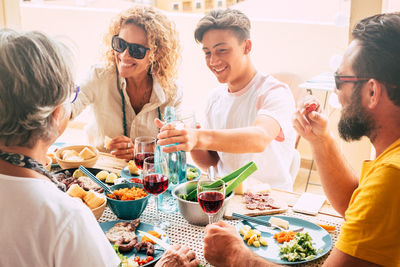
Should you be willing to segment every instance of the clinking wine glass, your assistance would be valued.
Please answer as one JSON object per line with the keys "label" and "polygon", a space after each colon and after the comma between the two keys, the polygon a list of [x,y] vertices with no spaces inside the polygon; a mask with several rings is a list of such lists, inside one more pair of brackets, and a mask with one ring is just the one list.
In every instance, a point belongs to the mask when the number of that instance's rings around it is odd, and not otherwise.
{"label": "clinking wine glass", "polygon": [[197,195],[198,201],[200,205],[203,210],[208,216],[209,220],[209,224],[212,224],[214,215],[219,212],[223,205],[225,197],[225,184],[222,180],[212,181],[209,177],[202,176],[199,180],[197,186]]}
{"label": "clinking wine glass", "polygon": [[154,156],[154,152],[156,147],[156,140],[154,137],[148,136],[139,136],[141,137],[136,137],[134,143],[134,152],[135,150],[134,160],[137,167],[141,170],[143,170],[143,163],[146,158],[152,156]]}
{"label": "clinking wine glass", "polygon": [[162,229],[168,228],[169,223],[165,221],[161,222],[159,216],[157,196],[162,193],[163,193],[167,190],[169,181],[169,171],[167,163],[164,158],[159,159],[155,159],[154,155],[145,159],[144,159],[142,176],[143,174],[143,186],[145,191],[154,196],[154,200],[156,213],[156,217],[153,220],[152,224]]}

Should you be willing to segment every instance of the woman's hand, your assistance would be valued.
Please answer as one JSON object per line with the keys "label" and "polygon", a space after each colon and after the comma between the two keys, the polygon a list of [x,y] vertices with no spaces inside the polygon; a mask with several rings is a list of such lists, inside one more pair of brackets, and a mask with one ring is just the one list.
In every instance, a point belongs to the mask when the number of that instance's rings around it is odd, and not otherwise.
{"label": "woman's hand", "polygon": [[[161,129],[159,134],[157,136],[158,140],[157,144],[161,146],[178,143],[179,144],[163,148],[163,152],[169,153],[172,152],[179,151],[183,150],[189,152],[194,149],[198,141],[197,132],[195,129],[188,127],[184,126],[184,124],[179,122],[175,123],[171,123],[165,124],[157,118],[155,122],[157,126]],[[196,129],[201,128],[197,124]]]}
{"label": "woman's hand", "polygon": [[[298,108],[293,118],[293,124],[294,128],[298,133],[302,137],[312,143],[323,141],[325,137],[330,135],[328,127],[328,120],[326,116],[320,112],[319,104],[317,100],[314,96],[306,96],[303,100],[299,102]],[[313,106],[317,108],[316,110],[313,110]]]}
{"label": "woman's hand", "polygon": [[111,154],[117,157],[118,158],[129,160],[133,159],[134,152],[134,148],[133,143],[131,139],[125,136],[118,136],[120,137],[113,138],[110,143],[109,146],[110,151],[111,149]]}
{"label": "woman's hand", "polygon": [[246,247],[242,239],[238,233],[235,227],[223,221],[219,221],[219,222],[212,224],[207,225],[206,230],[206,235],[204,239],[204,256],[207,261],[213,265],[218,266],[242,266],[238,261],[246,259],[252,255],[250,250]]}
{"label": "woman's hand", "polygon": [[188,247],[179,245],[174,245],[169,249],[165,252],[161,259],[159,260],[155,266],[156,267],[196,267],[199,265],[199,261],[196,258],[195,252],[190,250]]}

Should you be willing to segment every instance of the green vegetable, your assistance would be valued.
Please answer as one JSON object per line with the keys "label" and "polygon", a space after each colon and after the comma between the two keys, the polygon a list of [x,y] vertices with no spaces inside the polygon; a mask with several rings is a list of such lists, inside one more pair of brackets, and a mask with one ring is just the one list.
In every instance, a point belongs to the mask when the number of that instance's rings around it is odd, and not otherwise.
{"label": "green vegetable", "polygon": [[316,249],[312,246],[312,239],[310,235],[306,232],[307,233],[297,233],[292,241],[286,242],[280,246],[281,259],[283,259],[291,262],[298,261],[309,260],[315,257],[317,253]]}
{"label": "green vegetable", "polygon": [[188,167],[187,170],[186,174],[187,180],[189,180],[190,181],[199,176],[199,174],[196,168],[194,168]]}
{"label": "green vegetable", "polygon": [[118,244],[114,244],[113,247],[114,250],[118,256],[120,258],[121,262],[119,266],[121,266],[122,262],[128,258],[128,257],[123,255],[120,253],[118,247],[119,249],[119,245]]}
{"label": "green vegetable", "polygon": [[[217,186],[223,181],[226,183],[231,182],[229,181],[234,180],[226,189],[225,195],[227,196],[228,195],[241,183],[249,176],[255,171],[257,170],[257,168],[256,164],[252,161],[242,167],[238,169],[227,175],[219,180],[215,181],[214,183],[210,184],[210,187],[214,187]],[[197,201],[197,188],[194,188],[189,194],[185,195],[180,195],[181,198],[185,200],[192,201]]]}

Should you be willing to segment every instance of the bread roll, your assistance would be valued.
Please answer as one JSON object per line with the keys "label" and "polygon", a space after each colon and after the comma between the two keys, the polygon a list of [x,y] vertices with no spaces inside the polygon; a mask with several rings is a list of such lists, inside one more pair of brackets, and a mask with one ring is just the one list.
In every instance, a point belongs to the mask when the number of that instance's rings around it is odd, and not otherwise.
{"label": "bread roll", "polygon": [[96,156],[96,155],[92,150],[87,147],[86,147],[79,153],[79,157],[80,157],[84,160],[90,159]]}
{"label": "bread roll", "polygon": [[89,191],[83,199],[85,203],[90,209],[94,209],[102,205],[105,201],[105,199],[101,197],[98,197],[94,192],[90,191]]}
{"label": "bread roll", "polygon": [[72,197],[84,198],[87,194],[88,193],[77,184],[72,184],[66,193]]}

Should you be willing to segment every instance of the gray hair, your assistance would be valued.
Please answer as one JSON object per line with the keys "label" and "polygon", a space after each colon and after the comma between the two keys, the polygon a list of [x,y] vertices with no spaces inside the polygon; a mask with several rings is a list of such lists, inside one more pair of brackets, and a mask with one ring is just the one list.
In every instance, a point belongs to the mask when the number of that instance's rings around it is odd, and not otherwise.
{"label": "gray hair", "polygon": [[71,70],[72,64],[69,50],[59,42],[51,39],[42,33],[34,31],[28,32],[18,32],[8,29],[0,29],[0,36],[0,144],[7,146],[23,146],[32,147],[38,140],[49,141],[58,135],[52,114],[56,107],[65,102],[71,94],[74,87],[73,76]]}

